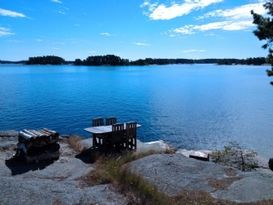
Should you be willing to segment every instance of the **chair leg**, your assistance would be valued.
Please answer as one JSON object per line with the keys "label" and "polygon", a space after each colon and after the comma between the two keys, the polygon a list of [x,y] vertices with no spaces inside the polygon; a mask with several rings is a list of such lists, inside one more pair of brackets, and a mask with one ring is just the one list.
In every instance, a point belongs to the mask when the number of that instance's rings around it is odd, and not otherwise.
{"label": "chair leg", "polygon": [[93,147],[96,148],[97,146],[97,140],[95,136],[93,136]]}

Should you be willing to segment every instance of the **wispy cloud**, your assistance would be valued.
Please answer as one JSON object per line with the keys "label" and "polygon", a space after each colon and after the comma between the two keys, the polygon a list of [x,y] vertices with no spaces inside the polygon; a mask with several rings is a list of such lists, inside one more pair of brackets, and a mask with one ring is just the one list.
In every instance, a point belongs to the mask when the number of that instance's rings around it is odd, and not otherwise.
{"label": "wispy cloud", "polygon": [[35,41],[40,43],[41,42],[45,41],[44,40],[39,38],[36,38]]}
{"label": "wispy cloud", "polygon": [[141,6],[142,8],[146,8],[145,14],[148,15],[151,20],[169,20],[178,17],[186,15],[192,12],[193,11],[202,9],[212,4],[219,3],[223,1],[224,0],[186,0],[182,3],[172,3],[172,5],[168,6],[164,4],[154,3],[151,2],[151,0],[145,0],[143,4]]}
{"label": "wispy cloud", "polygon": [[66,12],[61,10],[57,12],[62,15],[66,15]]}
{"label": "wispy cloud", "polygon": [[150,44],[143,42],[134,42],[133,44],[137,46],[140,46],[145,47],[150,46]]}
{"label": "wispy cloud", "polygon": [[220,30],[231,31],[242,30],[247,29],[252,26],[252,21],[239,21],[235,22],[231,21],[218,21],[220,22],[206,23],[208,24],[198,25],[188,25],[178,28],[175,29],[171,32],[178,34],[188,35],[196,33],[196,31],[201,31]]}
{"label": "wispy cloud", "polygon": [[11,32],[10,29],[4,27],[0,27],[0,37],[5,36],[13,35],[15,34]]}
{"label": "wispy cloud", "polygon": [[221,9],[206,13],[205,15],[198,17],[198,19],[203,19],[213,17],[217,17],[230,18],[235,20],[238,19],[252,19],[252,15],[251,15],[250,11],[253,10],[257,13],[264,14],[265,12],[265,10],[263,6],[264,3],[262,2],[258,2],[260,3],[255,3],[243,5],[232,9],[221,10]]}
{"label": "wispy cloud", "polygon": [[60,0],[51,0],[51,2],[55,3],[62,4],[62,1]]}
{"label": "wispy cloud", "polygon": [[25,14],[14,11],[4,9],[0,8],[0,16],[15,17],[19,17],[23,18],[27,16]]}
{"label": "wispy cloud", "polygon": [[184,53],[201,53],[206,51],[207,50],[199,49],[188,49],[186,50],[181,51]]}
{"label": "wispy cloud", "polygon": [[99,34],[102,36],[107,37],[113,36],[112,35],[112,34],[107,32],[103,32]]}
{"label": "wispy cloud", "polygon": [[255,3],[243,5],[232,9],[221,10],[217,10],[207,13],[204,15],[197,18],[197,19],[218,18],[218,21],[203,24],[199,25],[185,25],[181,27],[174,29],[170,31],[170,36],[172,36],[176,34],[186,35],[190,35],[195,33],[199,31],[205,31],[218,30],[231,31],[246,30],[254,26],[252,22],[253,22],[252,16],[251,14],[251,10],[253,10],[258,13],[263,14],[267,13],[266,12],[263,6],[264,2],[262,1],[257,2],[259,3]]}

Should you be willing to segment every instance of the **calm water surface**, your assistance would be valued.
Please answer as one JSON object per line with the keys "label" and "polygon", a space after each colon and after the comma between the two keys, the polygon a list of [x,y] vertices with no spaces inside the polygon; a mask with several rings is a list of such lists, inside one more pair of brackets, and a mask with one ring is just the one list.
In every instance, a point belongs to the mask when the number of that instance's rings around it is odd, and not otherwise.
{"label": "calm water surface", "polygon": [[270,79],[266,76],[265,71],[268,67],[242,66],[192,65],[180,65],[133,67],[100,67],[46,66],[0,65],[0,130],[12,129],[35,128],[48,127],[56,130],[63,134],[79,134],[89,137],[88,133],[83,132],[83,128],[90,126],[92,117],[101,116],[116,116],[122,121],[137,120],[142,126],[138,133],[140,140],[147,141],[162,139],[177,148],[196,149],[213,149],[223,147],[227,142],[235,141],[248,148],[255,149],[258,153],[267,157],[273,156],[273,87],[269,85]]}

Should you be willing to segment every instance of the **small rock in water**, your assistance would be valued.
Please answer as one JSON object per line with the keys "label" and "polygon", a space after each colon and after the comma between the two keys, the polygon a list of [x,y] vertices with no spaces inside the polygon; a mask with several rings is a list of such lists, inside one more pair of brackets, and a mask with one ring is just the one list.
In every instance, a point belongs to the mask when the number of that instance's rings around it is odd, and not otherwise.
{"label": "small rock in water", "polygon": [[269,168],[273,171],[273,158],[270,158],[268,164]]}

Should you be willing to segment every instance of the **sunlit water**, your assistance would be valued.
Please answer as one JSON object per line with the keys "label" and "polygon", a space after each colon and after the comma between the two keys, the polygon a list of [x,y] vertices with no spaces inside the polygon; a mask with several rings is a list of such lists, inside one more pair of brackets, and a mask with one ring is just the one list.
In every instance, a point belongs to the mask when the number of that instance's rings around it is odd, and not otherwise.
{"label": "sunlit water", "polygon": [[269,85],[270,78],[267,77],[265,71],[268,67],[242,66],[192,65],[179,65],[132,67],[100,67],[46,66],[0,65],[0,130],[47,127],[58,131],[63,134],[79,134],[87,137],[90,135],[82,129],[90,126],[92,118],[98,116],[116,116],[121,121],[128,121],[135,120],[143,126],[138,131],[139,140],[148,141],[162,139],[176,148],[197,149],[213,149],[220,148],[230,141],[235,141],[247,148],[255,149],[258,153],[267,157],[273,156],[273,86]]}

